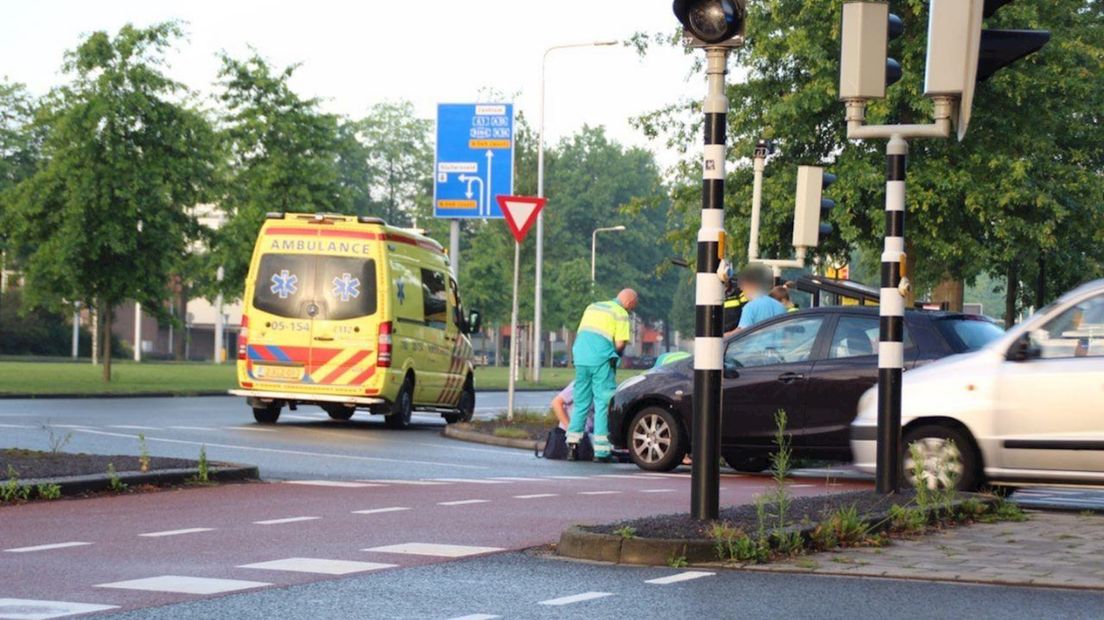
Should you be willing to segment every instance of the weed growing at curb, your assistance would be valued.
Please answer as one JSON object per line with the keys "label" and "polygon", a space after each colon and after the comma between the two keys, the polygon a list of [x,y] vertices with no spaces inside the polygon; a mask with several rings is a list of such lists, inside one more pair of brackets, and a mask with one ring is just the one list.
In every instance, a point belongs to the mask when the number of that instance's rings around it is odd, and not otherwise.
{"label": "weed growing at curb", "polygon": [[631,539],[635,537],[636,533],[636,529],[630,526],[624,526],[614,531],[614,534],[619,536],[624,539]]}
{"label": "weed growing at curb", "polygon": [[19,479],[18,472],[10,465],[7,466],[7,480],[0,488],[0,502],[5,503],[16,503],[28,500],[30,493],[30,488],[19,485]]}
{"label": "weed growing at curb", "polygon": [[139,442],[139,448],[140,454],[139,458],[140,470],[142,472],[148,472],[150,468],[150,457],[147,444],[144,435],[140,433],[138,436]]}
{"label": "weed growing at curb", "polygon": [[513,439],[520,439],[524,440],[529,438],[529,434],[526,430],[519,428],[504,427],[494,428],[493,436],[502,438]]}
{"label": "weed growing at curb", "polygon": [[687,567],[689,563],[685,555],[676,555],[672,554],[667,561],[667,565],[671,568],[678,569]]}
{"label": "weed growing at curb", "polygon": [[198,482],[205,483],[209,482],[209,466],[205,449],[205,445],[203,445],[200,450],[198,464]]}
{"label": "weed growing at curb", "polygon": [[72,432],[67,432],[63,435],[56,434],[48,419],[47,421],[41,424],[40,428],[47,433],[48,439],[49,451],[51,455],[58,455],[71,440],[72,436]]}
{"label": "weed growing at curb", "polygon": [[110,489],[114,492],[119,493],[123,492],[127,489],[128,485],[122,482],[116,471],[115,467],[113,463],[109,463],[107,469],[107,473],[109,480]]}
{"label": "weed growing at curb", "polygon": [[52,483],[43,483],[36,486],[36,493],[39,498],[45,500],[55,500],[61,498],[61,489],[60,485]]}

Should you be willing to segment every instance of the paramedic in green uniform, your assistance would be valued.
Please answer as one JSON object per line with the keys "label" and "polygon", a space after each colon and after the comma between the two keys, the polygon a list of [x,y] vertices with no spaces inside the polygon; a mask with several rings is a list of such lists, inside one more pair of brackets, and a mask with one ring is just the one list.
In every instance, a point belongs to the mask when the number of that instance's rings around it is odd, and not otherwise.
{"label": "paramedic in green uniform", "polygon": [[586,309],[581,319],[572,351],[575,368],[575,399],[567,435],[571,459],[576,453],[575,446],[583,439],[588,410],[593,406],[594,412],[594,447],[595,459],[605,460],[610,458],[612,448],[608,435],[608,417],[609,405],[616,389],[615,370],[620,357],[631,337],[631,323],[629,315],[637,306],[637,295],[634,290],[626,288],[620,292],[614,300],[592,303]]}

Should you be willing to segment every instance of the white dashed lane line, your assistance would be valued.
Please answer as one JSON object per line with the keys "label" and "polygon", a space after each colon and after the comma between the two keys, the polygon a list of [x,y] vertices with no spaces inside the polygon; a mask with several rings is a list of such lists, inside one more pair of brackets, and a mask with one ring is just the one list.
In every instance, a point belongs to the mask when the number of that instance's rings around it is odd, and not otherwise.
{"label": "white dashed lane line", "polygon": [[450,478],[437,478],[433,481],[444,482],[469,483],[476,484],[509,484],[509,482],[502,480],[480,479]]}
{"label": "white dashed lane line", "polygon": [[539,602],[538,605],[555,606],[560,606],[588,601],[615,595],[613,593],[603,592],[586,592],[584,593],[547,600]]}
{"label": "white dashed lane line", "polygon": [[716,575],[712,572],[700,571],[688,571],[664,577],[648,580],[644,583],[659,585],[665,585],[687,581]]}
{"label": "white dashed lane line", "polygon": [[344,488],[358,488],[379,487],[384,485],[372,483],[357,482],[334,480],[285,480],[284,484]]}
{"label": "white dashed lane line", "polygon": [[266,432],[270,433],[277,432],[276,429],[265,428],[250,426],[232,426],[230,427],[222,427],[226,430],[251,431],[249,432]]}
{"label": "white dashed lane line", "polygon": [[139,534],[142,537],[149,537],[153,538],[158,537],[165,537],[212,531],[214,531],[214,528],[192,528],[145,533]]}
{"label": "white dashed lane line", "polygon": [[194,431],[205,432],[216,432],[218,429],[210,427],[184,426],[170,426],[169,429],[178,430]]}
{"label": "white dashed lane line", "polygon": [[442,506],[455,506],[475,504],[487,503],[491,500],[481,499],[470,499],[468,500],[464,500],[441,502],[436,503]]}
{"label": "white dashed lane line", "polygon": [[288,558],[279,560],[242,565],[237,568],[241,568],[280,571],[330,575],[344,575],[396,567],[394,564],[311,558]]}
{"label": "white dashed lane line", "polygon": [[501,618],[501,616],[489,614],[472,614],[468,615],[455,617],[448,620],[493,620]]}
{"label": "white dashed lane line", "polygon": [[607,490],[601,491],[582,491],[577,494],[584,495],[604,495],[621,494],[621,491]]}
{"label": "white dashed lane line", "polygon": [[379,479],[377,480],[360,480],[360,482],[364,482],[384,484],[408,485],[417,486],[442,486],[447,485],[450,483],[430,480],[412,480],[390,479]]}
{"label": "white dashed lane line", "polygon": [[408,507],[385,507],[383,508],[368,509],[362,510],[352,511],[353,514],[360,514],[364,515],[386,513],[404,511],[412,509]]}
{"label": "white dashed lane line", "polygon": [[516,477],[496,477],[493,479],[498,480],[512,482],[516,481],[527,482],[543,482],[547,480],[540,478]]}
{"label": "white dashed lane line", "polygon": [[274,525],[292,523],[316,520],[320,519],[322,517],[314,516],[301,516],[299,517],[292,517],[272,519],[268,520],[254,521],[253,523],[257,525]]}
{"label": "white dashed lane line", "polygon": [[62,617],[117,609],[118,606],[57,601],[4,598],[0,598],[0,618],[8,619],[33,620],[45,620]]}
{"label": "white dashed lane line", "polygon": [[108,425],[108,428],[124,429],[131,430],[162,430],[157,427],[135,425]]}
{"label": "white dashed lane line", "polygon": [[164,575],[155,577],[100,584],[93,587],[116,589],[203,595],[216,594],[269,586],[273,584],[262,582],[226,579],[219,579],[172,575]]}
{"label": "white dashed lane line", "polygon": [[[36,427],[30,425],[10,424],[0,424],[0,428],[23,429],[32,429]],[[1,599],[4,600],[16,600],[14,599]]]}
{"label": "white dashed lane line", "polygon": [[86,546],[93,544],[89,542],[83,542],[74,541],[68,542],[48,544],[16,548],[5,549],[4,551],[8,553],[27,553],[75,547]]}
{"label": "white dashed lane line", "polygon": [[521,495],[513,496],[516,499],[533,499],[554,497],[558,497],[558,494],[550,493],[542,493],[538,494]]}
{"label": "white dashed lane line", "polygon": [[502,551],[503,548],[429,543],[412,542],[364,549],[361,551],[439,557],[457,558]]}
{"label": "white dashed lane line", "polygon": [[642,493],[661,493],[674,492],[674,489],[668,489],[663,488],[659,489],[643,489],[639,491]]}

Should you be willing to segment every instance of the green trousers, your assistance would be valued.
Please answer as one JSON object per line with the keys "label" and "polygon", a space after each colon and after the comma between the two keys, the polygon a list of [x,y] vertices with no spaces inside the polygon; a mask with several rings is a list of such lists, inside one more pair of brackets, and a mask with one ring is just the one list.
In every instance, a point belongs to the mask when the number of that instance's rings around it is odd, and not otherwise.
{"label": "green trousers", "polygon": [[592,402],[594,409],[594,448],[596,457],[609,457],[612,447],[609,440],[609,406],[616,390],[615,370],[610,363],[593,366],[575,366],[574,403],[567,435],[567,442],[574,444],[581,440],[585,432],[587,414]]}

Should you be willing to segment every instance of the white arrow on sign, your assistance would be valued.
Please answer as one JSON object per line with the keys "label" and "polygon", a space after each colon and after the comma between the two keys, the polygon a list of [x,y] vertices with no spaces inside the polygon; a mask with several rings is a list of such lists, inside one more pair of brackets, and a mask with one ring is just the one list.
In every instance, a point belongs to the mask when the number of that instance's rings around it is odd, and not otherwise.
{"label": "white arrow on sign", "polygon": [[473,195],[472,186],[472,182],[477,182],[479,186],[478,192],[479,192],[478,206],[479,212],[482,215],[485,208],[485,191],[483,179],[477,176],[461,174],[457,178],[462,182],[467,183],[466,198],[471,199]]}
{"label": "white arrow on sign", "polygon": [[[488,149],[486,152],[487,169],[486,188],[489,195],[493,190],[493,186],[491,182],[492,172],[492,162],[494,154],[492,150]],[[481,211],[481,215],[489,216],[491,207],[489,199],[486,208],[486,212]]]}

